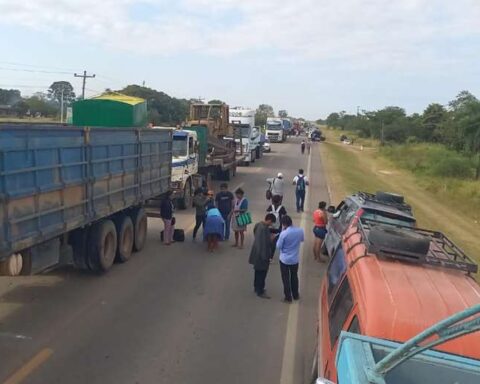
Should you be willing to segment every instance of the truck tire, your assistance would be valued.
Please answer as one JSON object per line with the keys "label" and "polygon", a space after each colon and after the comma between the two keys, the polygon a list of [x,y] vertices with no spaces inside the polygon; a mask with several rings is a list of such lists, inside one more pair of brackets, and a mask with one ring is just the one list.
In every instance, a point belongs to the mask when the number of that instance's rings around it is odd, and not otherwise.
{"label": "truck tire", "polygon": [[129,260],[131,256],[133,251],[134,237],[134,227],[133,223],[131,219],[128,215],[122,215],[115,221],[118,238],[117,244],[116,261],[123,263]]}
{"label": "truck tire", "polygon": [[429,238],[418,233],[406,229],[383,226],[384,225],[376,225],[371,228],[368,238],[371,244],[378,247],[384,247],[401,251],[405,251],[422,255],[426,255],[429,250],[431,242]]}
{"label": "truck tire", "polygon": [[134,243],[133,248],[134,252],[138,252],[142,250],[145,245],[146,241],[147,231],[148,225],[147,220],[147,216],[143,208],[138,208],[134,213],[131,218],[134,226]]}
{"label": "truck tire", "polygon": [[17,254],[13,254],[9,256],[4,260],[0,262],[0,275],[7,276],[17,276],[21,274],[23,263],[22,255],[18,253]]}
{"label": "truck tire", "polygon": [[385,192],[381,191],[377,191],[376,194],[376,198],[380,201],[388,203],[394,203],[401,204],[405,203],[404,196],[394,193]]}
{"label": "truck tire", "polygon": [[189,209],[192,205],[192,185],[190,179],[185,185],[183,193],[183,197],[178,199],[177,202],[177,207],[182,210]]}
{"label": "truck tire", "polygon": [[252,151],[251,154],[251,163],[255,163],[256,159],[256,155],[255,151]]}
{"label": "truck tire", "polygon": [[71,232],[69,236],[69,243],[72,247],[73,251],[73,263],[75,268],[82,270],[89,270],[88,262],[87,261],[88,247],[89,227],[77,229]]}
{"label": "truck tire", "polygon": [[93,225],[90,231],[90,237],[88,245],[88,262],[90,270],[94,272],[107,272],[112,266],[115,259],[117,248],[117,232],[113,220],[103,220]]}

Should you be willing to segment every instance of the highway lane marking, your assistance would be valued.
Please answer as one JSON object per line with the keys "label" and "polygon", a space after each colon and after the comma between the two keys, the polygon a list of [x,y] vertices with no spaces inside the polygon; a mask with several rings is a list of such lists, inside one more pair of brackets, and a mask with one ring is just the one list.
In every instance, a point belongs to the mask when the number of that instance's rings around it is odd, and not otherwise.
{"label": "highway lane marking", "polygon": [[[192,232],[195,226],[195,220],[193,220],[192,224],[189,226],[187,228],[185,232],[186,233]],[[243,187],[245,183],[243,182],[242,182],[233,188],[233,191],[237,190],[239,188]]]}
{"label": "highway lane marking", "polygon": [[28,361],[21,367],[4,381],[3,384],[18,384],[22,382],[29,376],[39,367],[43,364],[50,358],[53,353],[53,350],[49,348],[44,348],[36,354]]}
{"label": "highway lane marking", "polygon": [[[295,369],[298,326],[299,308],[299,302],[294,302],[289,305],[289,309],[287,321],[287,328],[284,347],[280,380],[280,384],[297,384],[295,381]],[[300,226],[305,229],[307,217],[304,211],[302,214]],[[308,156],[307,174],[311,179],[311,156]],[[306,206],[306,210],[308,213],[309,203],[309,188],[307,188],[305,200]],[[300,262],[299,267],[298,274],[301,279],[302,276],[303,266],[304,262]],[[305,258],[304,253],[304,242],[303,242],[300,249],[300,254],[303,260]]]}

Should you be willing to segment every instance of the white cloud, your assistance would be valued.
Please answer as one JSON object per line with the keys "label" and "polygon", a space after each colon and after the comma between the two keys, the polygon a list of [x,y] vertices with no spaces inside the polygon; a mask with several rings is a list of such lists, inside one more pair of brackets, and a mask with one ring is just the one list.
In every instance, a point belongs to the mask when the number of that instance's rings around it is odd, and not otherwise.
{"label": "white cloud", "polygon": [[[0,24],[11,24],[37,30],[45,30],[55,34],[62,32],[81,38],[85,37],[110,48],[149,55],[173,55],[184,51],[203,52],[212,55],[233,56],[264,51],[273,52],[275,59],[282,60],[291,58],[321,62],[335,60],[357,68],[388,67],[414,68],[427,67],[440,60],[448,60],[448,50],[455,49],[456,40],[473,39],[478,44],[480,40],[480,3],[476,0],[390,0],[175,0],[24,0],[0,0]],[[129,14],[130,7],[139,3],[148,4],[158,10],[158,14],[148,16],[148,21],[134,20]]]}

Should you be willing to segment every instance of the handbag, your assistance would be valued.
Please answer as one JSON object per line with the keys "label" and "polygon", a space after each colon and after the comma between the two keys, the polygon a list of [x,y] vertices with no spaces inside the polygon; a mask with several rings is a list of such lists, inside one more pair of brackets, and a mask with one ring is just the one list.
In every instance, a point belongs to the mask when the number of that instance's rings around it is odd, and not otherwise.
{"label": "handbag", "polygon": [[171,223],[172,226],[176,224],[176,219],[177,218],[173,217],[172,216]]}
{"label": "handbag", "polygon": [[248,212],[242,212],[244,213],[240,213],[237,217],[236,215],[236,221],[237,225],[241,227],[251,224],[252,222],[251,214]]}

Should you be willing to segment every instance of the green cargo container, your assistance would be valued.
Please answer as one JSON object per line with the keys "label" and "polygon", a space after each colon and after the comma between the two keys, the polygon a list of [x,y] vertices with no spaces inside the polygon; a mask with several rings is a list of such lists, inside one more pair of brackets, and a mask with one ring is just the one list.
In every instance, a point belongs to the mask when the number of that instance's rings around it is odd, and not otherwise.
{"label": "green cargo container", "polygon": [[78,101],[73,104],[73,125],[78,126],[93,126],[116,127],[144,127],[147,122],[147,104],[144,99],[118,94],[107,94],[89,99]]}
{"label": "green cargo container", "polygon": [[208,149],[208,127],[201,125],[190,126],[184,129],[187,130],[193,131],[197,133],[197,137],[199,148],[199,167],[205,166]]}

